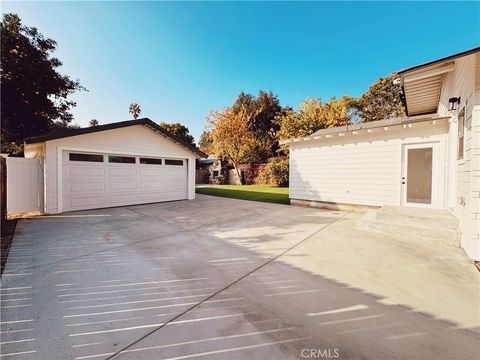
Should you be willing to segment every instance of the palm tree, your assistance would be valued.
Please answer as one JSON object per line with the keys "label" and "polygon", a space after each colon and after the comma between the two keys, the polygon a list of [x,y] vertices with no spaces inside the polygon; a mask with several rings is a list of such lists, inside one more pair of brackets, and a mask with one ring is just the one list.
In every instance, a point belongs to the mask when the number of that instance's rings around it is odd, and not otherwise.
{"label": "palm tree", "polygon": [[99,124],[98,120],[93,118],[93,119],[90,120],[89,125],[91,127],[98,126]]}
{"label": "palm tree", "polygon": [[136,120],[140,114],[141,112],[141,110],[140,105],[139,105],[136,103],[131,103],[129,106],[129,113],[132,114],[133,118]]}

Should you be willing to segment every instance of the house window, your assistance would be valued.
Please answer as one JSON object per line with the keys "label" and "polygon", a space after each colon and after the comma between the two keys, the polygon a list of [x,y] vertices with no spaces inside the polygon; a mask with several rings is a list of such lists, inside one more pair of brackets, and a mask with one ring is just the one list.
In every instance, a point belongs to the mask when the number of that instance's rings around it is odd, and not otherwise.
{"label": "house window", "polygon": [[179,166],[183,166],[183,160],[178,160],[166,159],[165,161],[165,165],[172,165]]}
{"label": "house window", "polygon": [[161,165],[162,163],[162,159],[154,158],[140,158],[140,164],[144,164]]}
{"label": "house window", "polygon": [[90,154],[74,153],[69,153],[69,160],[71,161],[75,161],[94,162],[103,162],[103,155]]}
{"label": "house window", "polygon": [[117,156],[109,156],[109,162],[112,163],[135,163],[135,157]]}
{"label": "house window", "polygon": [[459,114],[458,117],[458,150],[457,159],[459,160],[463,159],[464,155],[464,136],[465,108],[463,108]]}
{"label": "house window", "polygon": [[214,170],[212,176],[215,178],[219,176],[219,171],[218,170]]}

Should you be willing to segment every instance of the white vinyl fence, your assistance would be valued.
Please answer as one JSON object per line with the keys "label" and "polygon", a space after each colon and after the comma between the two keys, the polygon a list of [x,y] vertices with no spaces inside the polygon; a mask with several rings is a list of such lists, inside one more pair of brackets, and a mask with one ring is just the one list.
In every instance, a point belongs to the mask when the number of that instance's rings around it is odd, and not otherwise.
{"label": "white vinyl fence", "polygon": [[33,158],[23,158],[7,157],[6,161],[7,165],[7,215],[23,213],[43,213],[43,172],[40,160]]}

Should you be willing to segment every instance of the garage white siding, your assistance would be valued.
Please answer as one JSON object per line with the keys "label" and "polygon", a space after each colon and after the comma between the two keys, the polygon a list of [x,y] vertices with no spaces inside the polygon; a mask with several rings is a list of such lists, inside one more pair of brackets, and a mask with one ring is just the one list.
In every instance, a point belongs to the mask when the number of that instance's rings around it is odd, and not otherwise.
{"label": "garage white siding", "polygon": [[[142,125],[138,125],[64,138],[47,141],[45,147],[46,213],[56,213],[67,210],[63,209],[63,201],[59,208],[58,198],[63,199],[63,180],[59,184],[59,168],[62,175],[64,158],[60,155],[67,151],[75,151],[95,153],[167,158],[186,160],[186,169],[182,170],[186,172],[187,190],[187,199],[195,199],[195,154],[184,147]],[[146,188],[151,185],[147,181],[140,185]],[[146,195],[134,195],[144,199]],[[117,184],[113,186],[127,186]],[[133,198],[131,193],[129,198]]]}
{"label": "garage white siding", "polygon": [[[119,156],[133,159],[135,163],[113,163],[109,161],[111,157],[120,158],[114,154],[93,154],[70,151],[63,151],[62,180],[62,187],[63,211],[68,211],[109,207],[166,201],[188,199],[187,174],[187,159],[146,158],[138,156]],[[96,161],[73,161],[79,156],[93,156]],[[144,164],[145,159],[154,160],[159,164]]]}
{"label": "garage white siding", "polygon": [[[343,136],[335,135],[329,138],[291,144],[290,191],[290,198],[301,200],[377,206],[386,205],[400,205],[401,197],[401,186],[402,144],[425,142],[442,142],[443,146],[442,150],[445,154],[448,128],[446,123],[433,126],[429,124],[414,124],[413,128],[392,129],[385,131],[381,129],[376,129],[371,133],[366,133],[354,135],[348,133]],[[442,182],[442,194],[444,191],[445,182]]]}

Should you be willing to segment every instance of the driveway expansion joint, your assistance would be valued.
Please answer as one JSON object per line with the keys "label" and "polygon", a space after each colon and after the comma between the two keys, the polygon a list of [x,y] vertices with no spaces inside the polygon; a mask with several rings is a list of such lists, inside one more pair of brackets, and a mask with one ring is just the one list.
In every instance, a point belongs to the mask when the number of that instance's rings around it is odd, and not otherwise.
{"label": "driveway expansion joint", "polygon": [[258,266],[217,291],[175,316],[161,325],[142,336],[106,358],[105,360],[113,359],[126,350],[155,333],[176,320],[210,300],[216,296],[229,289],[244,279],[278,259],[287,253],[311,238],[326,228],[344,218],[352,212],[348,211],[326,224],[322,224],[322,226],[309,235],[294,244],[285,250],[267,260],[267,261]]}

